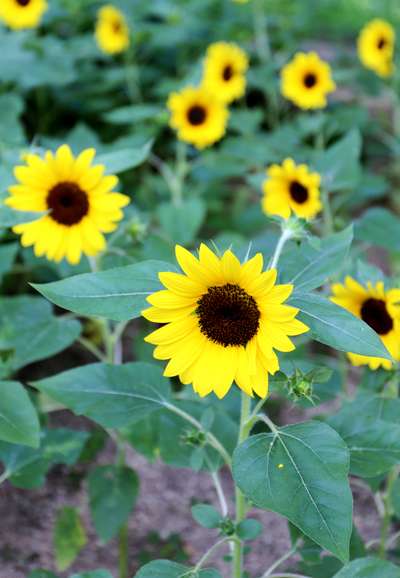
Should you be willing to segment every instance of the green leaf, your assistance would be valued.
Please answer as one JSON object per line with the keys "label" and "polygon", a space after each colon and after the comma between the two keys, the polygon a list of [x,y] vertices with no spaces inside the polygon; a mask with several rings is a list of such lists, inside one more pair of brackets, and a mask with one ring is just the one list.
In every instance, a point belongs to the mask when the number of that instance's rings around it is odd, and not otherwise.
{"label": "green leaf", "polygon": [[64,507],[57,515],[56,523],[54,533],[54,545],[57,568],[62,571],[69,567],[75,559],[81,550],[87,543],[86,533],[80,519],[79,514],[75,508],[69,507]]}
{"label": "green leaf", "polygon": [[299,318],[309,327],[312,338],[341,351],[356,353],[362,355],[379,357],[387,359],[392,359],[379,336],[364,322],[346,310],[320,295],[306,293],[297,295],[289,299],[290,304],[299,308],[300,312]]}
{"label": "green leaf", "polygon": [[356,187],[360,180],[361,176],[361,171],[359,159],[361,151],[361,139],[360,132],[354,129],[333,145],[320,153],[316,159],[315,166],[316,170],[322,175],[323,186],[330,192],[350,190]]}
{"label": "green leaf", "polygon": [[203,201],[197,197],[183,201],[178,205],[170,203],[164,203],[159,205],[157,211],[158,216],[161,226],[173,242],[179,244],[186,245],[192,242],[196,236],[204,220],[206,212],[206,207]]}
{"label": "green leaf", "polygon": [[193,518],[195,519],[197,523],[206,528],[212,529],[213,528],[217,528],[222,520],[221,516],[217,510],[212,506],[208,504],[197,504],[192,506],[191,510]]}
{"label": "green leaf", "polygon": [[128,519],[130,514],[134,507],[137,498],[139,487],[139,481],[135,472],[131,469],[127,467],[110,466],[100,466],[91,471],[88,478],[89,501],[92,520],[97,533],[103,542],[108,542],[111,538],[115,536]]}
{"label": "green leaf", "polygon": [[69,577],[71,578],[113,578],[113,577],[108,570],[91,570],[88,572],[82,572],[78,574],[71,574],[73,575]]}
{"label": "green leaf", "polygon": [[280,268],[282,272],[282,282],[293,284],[295,292],[307,292],[320,286],[328,279],[328,277],[339,272],[347,256],[353,237],[353,230],[351,226],[341,232],[322,239],[318,248],[313,247],[310,243],[302,243],[298,246],[295,245],[292,251],[283,256]]}
{"label": "green leaf", "polygon": [[[375,397],[366,403],[361,398],[344,406],[341,411],[329,419],[329,423],[345,441],[350,451],[351,460],[350,465],[351,473],[362,477],[375,477],[387,472],[395,465],[400,463],[400,425],[379,418],[385,405],[381,405],[381,412],[373,400],[380,401]],[[390,406],[390,401],[396,402],[400,400],[386,400]],[[376,413],[372,413],[375,406]]]}
{"label": "green leaf", "polygon": [[367,242],[371,244],[383,247],[391,252],[400,252],[400,238],[399,234],[400,222],[399,218],[385,208],[378,207],[374,207],[367,210],[359,220],[355,221],[355,239]]}
{"label": "green leaf", "polygon": [[159,560],[148,563],[144,566],[135,574],[134,578],[222,578],[218,571],[211,569],[207,569],[201,570],[196,573],[192,573],[190,568],[180,564],[166,560]]}
{"label": "green leaf", "polygon": [[245,495],[249,499],[258,507],[276,512],[286,517],[304,533],[321,546],[345,562],[349,556],[349,545],[352,529],[352,497],[348,481],[349,453],[345,444],[336,432],[326,424],[318,422],[306,422],[277,429],[272,433],[252,436],[235,450],[233,460],[233,474],[236,483]]}
{"label": "green leaf", "polygon": [[0,439],[8,442],[22,444],[37,448],[39,445],[39,439],[40,427],[36,411],[25,389],[20,383],[13,381],[0,381]]}
{"label": "green leaf", "polygon": [[263,529],[262,525],[258,520],[249,518],[239,523],[236,529],[236,532],[239,538],[243,540],[253,540],[257,538],[261,534]]}
{"label": "green leaf", "polygon": [[63,428],[42,431],[41,448],[35,449],[25,446],[0,441],[0,460],[3,464],[5,478],[10,480],[12,484],[18,487],[30,489],[38,487],[44,483],[46,473],[53,464],[62,463],[71,466],[77,461],[89,436],[88,432],[71,430]]}
{"label": "green leaf", "polygon": [[80,323],[76,320],[53,316],[50,304],[39,298],[28,296],[19,297],[0,297],[0,350],[10,351],[10,370],[14,371],[28,364],[51,356],[63,350],[74,342],[80,334],[81,328]]}
{"label": "green leaf", "polygon": [[40,570],[35,570],[29,574],[27,578],[58,578],[55,574],[50,571],[38,569]]}
{"label": "green leaf", "polygon": [[400,578],[400,568],[387,561],[371,557],[355,560],[354,560],[339,571],[333,578]]}
{"label": "green leaf", "polygon": [[33,386],[69,408],[77,414],[87,416],[105,427],[120,427],[129,423],[133,423],[160,409],[169,403],[170,395],[169,381],[163,377],[161,368],[153,364],[138,362],[118,366],[98,363],[82,366],[34,383]]}
{"label": "green leaf", "polygon": [[153,143],[152,139],[142,146],[135,148],[124,149],[112,152],[100,154],[96,158],[96,164],[101,164],[105,166],[107,174],[118,174],[136,167],[144,162],[147,158],[151,150]]}
{"label": "green leaf", "polygon": [[124,321],[140,316],[142,310],[149,306],[145,298],[162,287],[157,275],[161,271],[171,271],[175,270],[172,265],[161,261],[154,261],[150,260],[127,266],[96,273],[88,273],[74,276],[63,280],[45,284],[33,284],[33,287],[48,299],[57,305],[81,315],[90,316],[99,316],[118,321]]}
{"label": "green leaf", "polygon": [[142,104],[138,105],[133,105],[116,108],[104,115],[104,119],[111,124],[132,124],[149,120],[153,121],[155,117],[159,116],[164,112],[165,108],[152,104]]}
{"label": "green leaf", "polygon": [[14,262],[18,249],[18,243],[8,243],[0,246],[0,279],[6,273],[10,270]]}

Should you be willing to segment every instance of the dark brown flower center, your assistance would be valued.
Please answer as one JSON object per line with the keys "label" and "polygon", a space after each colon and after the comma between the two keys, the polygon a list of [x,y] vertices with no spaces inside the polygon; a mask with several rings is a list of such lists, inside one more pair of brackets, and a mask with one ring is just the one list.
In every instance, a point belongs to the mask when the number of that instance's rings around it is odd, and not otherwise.
{"label": "dark brown flower center", "polygon": [[297,181],[292,181],[289,188],[290,194],[292,198],[296,203],[301,204],[305,203],[308,199],[309,194],[308,193],[308,189],[302,185],[302,184]]}
{"label": "dark brown flower center", "polygon": [[84,216],[88,213],[89,205],[87,194],[76,184],[72,182],[61,182],[54,186],[49,192],[47,198],[47,204],[48,208],[51,212],[51,218],[60,224],[71,226],[80,222]]}
{"label": "dark brown flower center", "polygon": [[255,300],[237,285],[229,283],[223,286],[214,286],[209,288],[207,293],[199,299],[197,313],[201,332],[210,340],[222,346],[245,346],[257,333],[259,326],[260,313]]}
{"label": "dark brown flower center", "polygon": [[385,335],[391,331],[393,327],[393,320],[387,311],[386,304],[383,300],[373,298],[369,298],[362,304],[361,311],[361,319],[368,324],[374,331],[380,335]]}
{"label": "dark brown flower center", "polygon": [[304,78],[304,85],[308,88],[313,88],[317,81],[317,78],[315,74],[313,73],[307,73]]}
{"label": "dark brown flower center", "polygon": [[16,0],[17,4],[20,6],[25,7],[29,5],[31,0]]}
{"label": "dark brown flower center", "polygon": [[207,114],[205,109],[203,106],[199,105],[193,105],[188,111],[187,116],[188,120],[192,125],[197,126],[203,124],[206,119]]}
{"label": "dark brown flower center", "polygon": [[223,77],[224,81],[230,81],[234,74],[234,71],[231,65],[226,65],[223,70]]}
{"label": "dark brown flower center", "polygon": [[113,32],[116,34],[118,34],[122,32],[122,24],[120,20],[118,19],[117,19],[113,22],[112,26]]}
{"label": "dark brown flower center", "polygon": [[387,45],[387,40],[384,38],[382,37],[378,40],[377,45],[378,49],[381,50]]}

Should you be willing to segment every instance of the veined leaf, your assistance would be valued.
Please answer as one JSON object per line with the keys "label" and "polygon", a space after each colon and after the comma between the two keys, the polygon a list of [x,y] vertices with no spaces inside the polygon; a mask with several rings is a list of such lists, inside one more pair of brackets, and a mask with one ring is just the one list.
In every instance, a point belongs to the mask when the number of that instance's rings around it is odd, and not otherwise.
{"label": "veined leaf", "polygon": [[96,164],[103,164],[106,168],[106,174],[118,174],[136,167],[144,162],[148,156],[154,142],[151,140],[141,147],[137,148],[124,149],[98,155],[96,158]]}
{"label": "veined leaf", "polygon": [[333,578],[400,578],[400,568],[390,562],[371,557],[366,557],[368,558],[358,559],[353,561],[340,570]]}
{"label": "veined leaf", "polygon": [[87,273],[71,277],[63,280],[45,284],[33,284],[36,290],[57,305],[81,315],[92,316],[99,316],[118,321],[128,320],[140,316],[142,310],[148,306],[146,297],[162,288],[157,274],[161,271],[172,271],[176,269],[169,263],[151,260],[127,266],[96,273]]}
{"label": "veined leaf", "polygon": [[326,424],[318,422],[306,422],[277,429],[272,433],[252,436],[235,450],[233,460],[233,474],[236,483],[242,491],[256,506],[276,512],[286,517],[304,533],[321,546],[327,549],[344,562],[348,560],[350,539],[352,531],[352,497],[348,481],[349,461],[349,452],[344,442],[336,432]]}
{"label": "veined leaf", "polygon": [[324,297],[314,294],[307,293],[295,295],[288,302],[300,310],[299,318],[310,328],[311,336],[318,341],[341,351],[356,353],[362,355],[391,359],[390,355],[379,336],[363,321]]}
{"label": "veined leaf", "polygon": [[39,445],[39,423],[36,411],[25,389],[19,382],[11,381],[4,381],[0,383],[0,439],[8,442],[26,445],[37,448]]}
{"label": "veined leaf", "polygon": [[[149,563],[144,566],[135,574],[134,578],[191,578],[190,568],[180,564],[166,560],[157,560]],[[212,569],[205,569],[200,571],[192,578],[221,578],[220,572]]]}

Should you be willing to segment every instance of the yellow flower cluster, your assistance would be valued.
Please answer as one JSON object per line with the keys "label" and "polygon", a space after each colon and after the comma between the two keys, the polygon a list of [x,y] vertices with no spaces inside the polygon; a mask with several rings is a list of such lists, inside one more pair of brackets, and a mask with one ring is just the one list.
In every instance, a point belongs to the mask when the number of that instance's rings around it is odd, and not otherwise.
{"label": "yellow flower cluster", "polygon": [[218,42],[209,46],[204,60],[202,81],[199,87],[190,86],[170,95],[167,105],[171,113],[170,126],[176,130],[180,140],[192,144],[200,149],[212,145],[224,136],[229,114],[227,105],[244,95],[246,86],[246,73],[248,66],[248,60],[245,52],[233,43]]}

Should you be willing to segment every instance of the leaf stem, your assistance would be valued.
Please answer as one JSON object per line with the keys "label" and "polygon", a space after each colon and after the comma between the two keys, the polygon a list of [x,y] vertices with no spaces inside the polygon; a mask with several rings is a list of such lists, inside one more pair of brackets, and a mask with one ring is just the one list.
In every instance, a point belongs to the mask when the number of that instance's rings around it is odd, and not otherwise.
{"label": "leaf stem", "polygon": [[[241,397],[241,414],[238,441],[238,445],[245,441],[249,435],[251,427],[249,423],[249,419],[251,407],[251,398],[246,393],[242,392]],[[232,565],[232,578],[242,578],[243,572],[243,542],[239,540],[234,544]],[[236,486],[235,491],[236,514],[235,521],[236,525],[240,523],[244,518],[246,514],[247,506],[246,498],[242,493],[240,489]]]}
{"label": "leaf stem", "polygon": [[260,577],[263,578],[270,578],[274,571],[275,570],[284,562],[294,554],[295,554],[298,548],[299,544],[300,541],[296,541],[296,542],[289,551],[288,551],[283,555],[267,569],[267,571]]}
{"label": "leaf stem", "polygon": [[194,573],[198,572],[203,566],[206,561],[214,551],[224,544],[231,541],[235,541],[237,539],[233,537],[224,537],[224,538],[218,541],[210,547],[200,559],[198,563],[196,565],[193,570]]}

